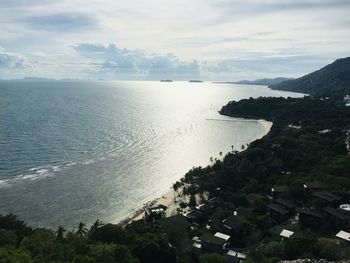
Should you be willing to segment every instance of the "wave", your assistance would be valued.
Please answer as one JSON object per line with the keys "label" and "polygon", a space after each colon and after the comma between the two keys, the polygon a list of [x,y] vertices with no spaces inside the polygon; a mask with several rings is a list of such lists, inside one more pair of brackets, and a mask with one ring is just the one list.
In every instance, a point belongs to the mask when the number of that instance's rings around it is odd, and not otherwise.
{"label": "wave", "polygon": [[76,164],[78,164],[74,162],[70,162],[62,165],[47,165],[35,167],[26,170],[19,174],[13,176],[9,178],[0,180],[0,187],[10,186],[16,183],[27,181],[33,181],[45,178],[54,176],[57,172],[61,171],[66,168],[68,168]]}

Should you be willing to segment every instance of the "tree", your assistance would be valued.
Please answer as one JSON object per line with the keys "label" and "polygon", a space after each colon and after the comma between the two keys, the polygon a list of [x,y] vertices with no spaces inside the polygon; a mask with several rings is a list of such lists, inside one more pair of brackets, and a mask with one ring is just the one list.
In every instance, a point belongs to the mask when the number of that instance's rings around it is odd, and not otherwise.
{"label": "tree", "polygon": [[89,231],[89,235],[93,234],[97,229],[103,226],[102,220],[101,222],[98,218],[91,226]]}
{"label": "tree", "polygon": [[78,226],[78,228],[76,232],[76,234],[77,236],[82,237],[86,236],[86,235],[88,231],[86,227],[86,224],[82,222],[80,222]]}
{"label": "tree", "polygon": [[11,245],[15,246],[17,243],[17,237],[14,231],[12,231],[0,229],[0,246],[7,245]]}
{"label": "tree", "polygon": [[56,232],[56,240],[61,241],[64,239],[64,235],[66,231],[62,226],[59,226]]}
{"label": "tree", "polygon": [[9,263],[31,263],[33,262],[29,253],[24,250],[20,249],[16,249],[12,247],[2,247],[4,248],[0,248],[0,262]]}

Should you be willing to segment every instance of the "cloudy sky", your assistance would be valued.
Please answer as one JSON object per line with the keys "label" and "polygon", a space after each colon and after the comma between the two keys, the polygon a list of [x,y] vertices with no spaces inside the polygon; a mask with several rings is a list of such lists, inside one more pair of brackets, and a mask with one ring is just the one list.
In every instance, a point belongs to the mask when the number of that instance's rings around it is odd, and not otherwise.
{"label": "cloudy sky", "polygon": [[350,56],[350,0],[147,0],[54,0],[0,0],[0,78],[4,79],[30,76],[56,78],[107,79],[156,79],[165,78],[180,79],[199,78],[209,80],[233,80],[283,76],[290,77],[297,77],[310,72],[331,62],[337,58]]}

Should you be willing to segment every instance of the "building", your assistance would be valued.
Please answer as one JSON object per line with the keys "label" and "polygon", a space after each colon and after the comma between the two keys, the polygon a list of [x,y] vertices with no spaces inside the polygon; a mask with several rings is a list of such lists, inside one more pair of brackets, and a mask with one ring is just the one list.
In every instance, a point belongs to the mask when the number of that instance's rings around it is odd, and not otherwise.
{"label": "building", "polygon": [[235,229],[239,229],[243,224],[245,221],[245,217],[238,215],[235,212],[234,214],[223,220],[222,219],[222,223],[225,233],[230,233],[228,234],[234,235],[235,233]]}
{"label": "building", "polygon": [[281,237],[284,238],[290,238],[294,233],[295,232],[285,229],[283,229],[280,234]]}
{"label": "building", "polygon": [[232,250],[229,250],[226,254],[226,258],[229,263],[240,263],[245,261],[246,259],[246,255],[242,253]]}
{"label": "building", "polygon": [[202,213],[200,211],[196,210],[191,210],[183,215],[187,218],[192,222],[196,222],[202,215]]}
{"label": "building", "polygon": [[302,226],[306,227],[315,228],[323,227],[323,217],[321,213],[317,211],[312,210],[303,208],[297,208],[296,211],[298,214],[299,218],[299,222]]}
{"label": "building", "polygon": [[296,206],[294,202],[290,200],[286,199],[278,198],[273,200],[275,201],[274,202],[279,205],[283,207],[291,212],[294,212],[296,208]]}
{"label": "building", "polygon": [[147,206],[144,210],[144,218],[146,222],[152,222],[159,219],[163,218],[165,215],[165,209],[167,209],[163,206],[159,206],[155,207],[151,207],[147,208]]}
{"label": "building", "polygon": [[337,206],[340,204],[341,198],[329,192],[325,191],[317,191],[312,193],[312,197],[320,202],[321,206],[332,205]]}
{"label": "building", "polygon": [[317,180],[313,181],[307,182],[303,185],[305,191],[318,191],[323,189],[323,187],[322,183]]}
{"label": "building", "polygon": [[350,241],[350,233],[345,231],[341,231],[343,230],[339,231],[336,235],[336,237],[337,237],[343,240]]}
{"label": "building", "polygon": [[230,236],[219,232],[218,232],[213,235],[208,233],[203,234],[199,239],[203,249],[207,251],[220,253],[224,251],[227,245],[229,244]]}
{"label": "building", "polygon": [[327,207],[322,209],[325,215],[326,222],[329,228],[334,229],[342,229],[349,230],[350,232],[350,216],[346,214],[342,213],[340,209],[336,209],[332,207]]}
{"label": "building", "polygon": [[284,221],[291,217],[292,213],[284,207],[278,204],[272,203],[274,204],[270,204],[267,206],[268,208],[269,213],[271,217],[272,218],[276,221],[279,222]]}
{"label": "building", "polygon": [[288,186],[284,185],[278,185],[271,188],[271,194],[272,198],[277,198],[282,196],[288,193],[290,189]]}

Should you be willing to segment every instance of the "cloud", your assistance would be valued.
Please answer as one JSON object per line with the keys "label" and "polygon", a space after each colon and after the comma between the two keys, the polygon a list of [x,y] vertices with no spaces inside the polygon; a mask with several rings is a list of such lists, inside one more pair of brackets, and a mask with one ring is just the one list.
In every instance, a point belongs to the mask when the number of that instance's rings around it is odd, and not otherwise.
{"label": "cloud", "polygon": [[275,77],[279,76],[292,77],[299,77],[307,73],[309,73],[322,67],[334,60],[326,58],[312,55],[280,53],[272,54],[262,54],[254,53],[252,54],[245,54],[245,58],[231,58],[225,59],[212,63],[203,64],[202,67],[203,74],[210,76],[220,76],[229,80],[237,80],[246,78],[250,79],[254,79],[262,77]]}
{"label": "cloud", "polygon": [[25,66],[24,62],[24,58],[20,54],[8,52],[4,48],[0,47],[0,69],[9,69],[22,68]]}
{"label": "cloud", "polygon": [[100,63],[99,73],[108,73],[117,77],[129,77],[153,79],[157,79],[165,77],[171,77],[179,79],[184,79],[190,77],[194,77],[199,76],[199,66],[197,61],[188,62],[182,61],[172,54],[149,54],[143,51],[139,50],[120,49],[114,44],[110,44],[106,46],[99,44],[95,44],[81,43],[73,47],[78,53],[94,62],[99,62]]}
{"label": "cloud", "polygon": [[78,31],[90,29],[96,27],[97,21],[93,18],[87,15],[79,13],[61,13],[57,14],[40,16],[30,16],[23,19],[23,22],[27,25],[35,29],[51,31]]}

